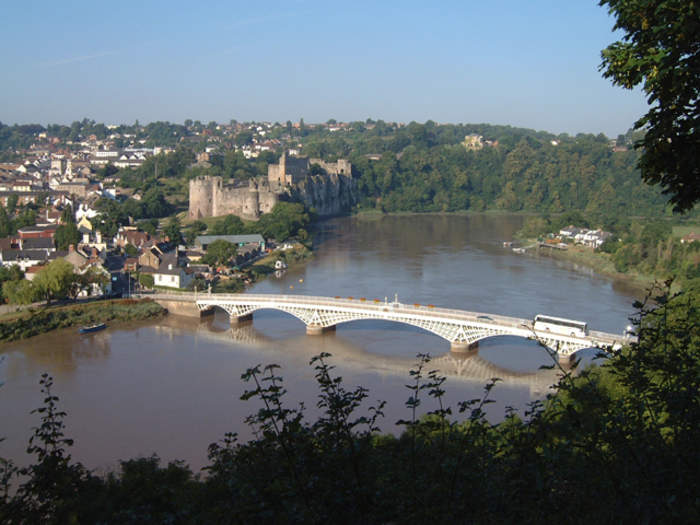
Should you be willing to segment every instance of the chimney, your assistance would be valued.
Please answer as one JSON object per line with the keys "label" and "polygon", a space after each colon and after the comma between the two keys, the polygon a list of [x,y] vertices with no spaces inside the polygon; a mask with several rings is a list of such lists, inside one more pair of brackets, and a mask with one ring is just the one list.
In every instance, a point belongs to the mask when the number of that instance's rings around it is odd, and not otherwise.
{"label": "chimney", "polygon": [[92,247],[92,257],[96,258],[98,256],[98,252],[96,248],[94,247]]}
{"label": "chimney", "polygon": [[168,264],[168,269],[171,270],[173,269],[173,265],[172,264]]}

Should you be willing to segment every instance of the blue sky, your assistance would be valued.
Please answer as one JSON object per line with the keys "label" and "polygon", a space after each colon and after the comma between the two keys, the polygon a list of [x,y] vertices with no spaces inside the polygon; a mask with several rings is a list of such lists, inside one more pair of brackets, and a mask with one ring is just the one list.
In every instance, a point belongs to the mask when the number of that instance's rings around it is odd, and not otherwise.
{"label": "blue sky", "polygon": [[614,87],[599,74],[600,50],[618,37],[611,30],[614,20],[593,0],[514,0],[417,2],[253,1],[204,2],[156,1],[85,2],[64,0],[59,2],[3,2],[0,6],[0,71],[0,122],[68,123],[86,117],[108,123],[162,120],[181,122],[188,118],[205,122],[236,120],[307,121],[383,119],[389,121],[422,121],[508,124],[560,133],[603,132],[612,137],[627,130],[647,109],[643,93]]}

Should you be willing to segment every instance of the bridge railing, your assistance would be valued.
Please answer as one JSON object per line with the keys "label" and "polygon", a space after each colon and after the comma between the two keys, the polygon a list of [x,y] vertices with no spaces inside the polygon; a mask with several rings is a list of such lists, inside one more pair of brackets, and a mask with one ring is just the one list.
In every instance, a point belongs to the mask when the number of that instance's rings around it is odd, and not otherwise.
{"label": "bridge railing", "polygon": [[216,302],[220,301],[251,302],[271,303],[276,302],[300,304],[307,306],[339,306],[357,308],[367,308],[394,311],[405,313],[419,313],[426,316],[459,318],[489,324],[517,326],[532,325],[530,320],[476,312],[438,307],[416,303],[412,304],[389,302],[373,299],[332,297],[322,296],[275,294],[210,294],[206,292],[198,293],[188,292],[190,293],[166,294],[155,294],[150,296],[165,300],[179,300],[186,299]]}
{"label": "bridge railing", "polygon": [[[375,299],[334,297],[302,295],[271,294],[210,293],[206,292],[158,293],[147,296],[164,300],[181,300],[185,299],[210,302],[228,301],[252,303],[275,303],[296,304],[307,306],[349,307],[355,309],[367,308],[372,310],[389,311],[405,314],[418,314],[423,317],[429,317],[438,319],[447,317],[456,320],[462,320],[503,327],[532,330],[533,326],[532,320],[463,310],[445,308],[415,303],[411,304],[383,301]],[[603,342],[619,342],[623,337],[604,332],[590,331],[588,336],[583,339],[594,339]]]}

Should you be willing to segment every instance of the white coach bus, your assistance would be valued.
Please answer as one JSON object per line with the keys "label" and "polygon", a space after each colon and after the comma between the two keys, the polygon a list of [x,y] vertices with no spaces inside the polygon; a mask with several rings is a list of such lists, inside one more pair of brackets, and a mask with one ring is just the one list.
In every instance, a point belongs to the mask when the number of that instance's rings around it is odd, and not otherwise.
{"label": "white coach bus", "polygon": [[543,315],[535,315],[533,328],[536,330],[547,331],[558,334],[579,337],[585,337],[588,333],[587,323],[579,321]]}

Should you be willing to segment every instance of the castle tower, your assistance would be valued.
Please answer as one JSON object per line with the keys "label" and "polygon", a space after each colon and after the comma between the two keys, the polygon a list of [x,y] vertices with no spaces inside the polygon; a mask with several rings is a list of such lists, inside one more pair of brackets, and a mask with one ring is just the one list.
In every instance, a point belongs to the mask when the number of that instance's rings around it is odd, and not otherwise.
{"label": "castle tower", "polygon": [[189,201],[188,218],[195,219],[212,216],[214,212],[214,182],[210,176],[203,176],[190,180],[189,186]]}
{"label": "castle tower", "polygon": [[260,215],[260,207],[259,192],[257,184],[253,179],[250,179],[248,192],[245,198],[243,211],[245,216],[256,219],[258,219]]}

